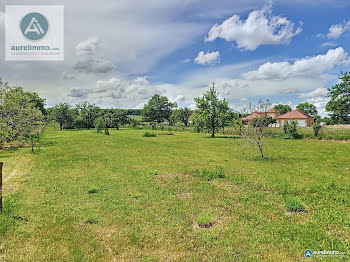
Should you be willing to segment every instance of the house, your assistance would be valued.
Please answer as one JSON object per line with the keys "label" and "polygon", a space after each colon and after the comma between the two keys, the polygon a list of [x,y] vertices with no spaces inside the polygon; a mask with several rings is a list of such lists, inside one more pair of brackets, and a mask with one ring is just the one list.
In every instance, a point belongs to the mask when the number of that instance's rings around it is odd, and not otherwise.
{"label": "house", "polygon": [[279,116],[280,116],[280,111],[274,108],[272,108],[264,112],[254,112],[251,114],[241,119],[242,123],[245,124],[246,124],[251,120],[255,118],[262,117],[271,117],[275,119]]}
{"label": "house", "polygon": [[266,112],[253,112],[253,113],[247,116],[242,118],[241,120],[243,124],[246,124],[251,120],[255,118],[257,118],[261,117],[266,116]]}
{"label": "house", "polygon": [[299,126],[302,127],[309,127],[313,124],[315,119],[311,116],[301,111],[297,110],[293,110],[277,117],[277,122],[282,126],[288,121],[292,120],[296,120],[297,121]]}
{"label": "house", "polygon": [[280,111],[274,108],[272,108],[266,111],[266,115],[269,117],[271,117],[275,119],[277,119],[277,117],[281,115]]}

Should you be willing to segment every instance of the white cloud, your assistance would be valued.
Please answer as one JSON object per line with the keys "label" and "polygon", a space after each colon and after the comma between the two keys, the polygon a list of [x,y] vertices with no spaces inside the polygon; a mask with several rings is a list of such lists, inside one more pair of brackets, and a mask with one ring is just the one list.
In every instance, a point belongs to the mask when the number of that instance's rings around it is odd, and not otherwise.
{"label": "white cloud", "polygon": [[97,57],[97,52],[101,45],[100,41],[98,37],[91,37],[77,44],[76,49],[76,53],[78,60],[73,68],[78,72],[85,73],[97,73],[95,74],[103,73],[107,73],[113,70],[114,66],[112,62],[106,59]]}
{"label": "white cloud", "polygon": [[336,39],[340,37],[345,32],[350,30],[350,21],[346,22],[342,23],[344,24],[339,24],[331,25],[330,29],[329,27],[329,33],[328,31],[327,37],[331,39]]}
{"label": "white cloud", "polygon": [[214,52],[210,52],[204,53],[204,51],[200,51],[197,56],[194,60],[197,64],[204,65],[208,65],[212,64],[219,63],[220,59],[220,55],[219,51]]}
{"label": "white cloud", "polygon": [[332,41],[328,41],[330,42],[325,42],[320,45],[323,47],[333,47],[337,46],[337,43]]}
{"label": "white cloud", "polygon": [[327,53],[323,55],[319,55],[311,57],[307,57],[297,60],[292,64],[288,62],[277,62],[273,63],[269,62],[263,64],[256,70],[252,71],[242,74],[242,77],[247,80],[281,80],[293,77],[300,77],[317,76],[330,70],[336,65],[344,62],[348,56],[344,49],[341,47],[334,49],[330,49]]}
{"label": "white cloud", "polygon": [[187,63],[191,62],[191,59],[189,58],[182,60],[182,63]]}
{"label": "white cloud", "polygon": [[325,96],[328,92],[326,88],[318,88],[310,92],[301,94],[300,97],[300,98],[311,99],[318,97]]}
{"label": "white cloud", "polygon": [[253,11],[249,14],[247,19],[244,22],[238,15],[234,15],[226,20],[221,24],[215,24],[211,29],[205,39],[206,42],[213,41],[218,38],[221,38],[227,41],[236,41],[239,49],[240,48],[247,50],[256,50],[260,45],[275,44],[288,44],[294,36],[298,34],[302,31],[301,27],[294,30],[295,25],[285,17],[277,16],[272,16],[271,5],[267,5],[262,9]]}

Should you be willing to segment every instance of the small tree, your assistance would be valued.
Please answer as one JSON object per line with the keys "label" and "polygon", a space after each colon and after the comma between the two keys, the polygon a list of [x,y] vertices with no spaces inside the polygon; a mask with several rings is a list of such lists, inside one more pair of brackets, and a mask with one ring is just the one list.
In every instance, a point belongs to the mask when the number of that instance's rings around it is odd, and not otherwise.
{"label": "small tree", "polygon": [[122,109],[115,109],[111,116],[113,118],[110,122],[112,125],[112,121],[114,123],[118,131],[121,125],[124,125],[128,123],[128,120],[127,111]]}
{"label": "small tree", "polygon": [[319,120],[317,119],[314,123],[312,127],[313,127],[314,134],[315,138],[317,138],[319,134],[320,130],[321,132],[322,126]]}
{"label": "small tree", "polygon": [[284,132],[288,137],[289,138],[294,139],[299,137],[300,135],[298,133],[297,126],[298,128],[298,123],[297,121],[292,119],[293,120],[287,121],[285,122],[283,126]]}
{"label": "small tree", "polygon": [[99,118],[96,118],[94,122],[94,126],[96,131],[96,133],[100,133],[101,131],[101,130],[105,128],[105,122],[103,118],[101,117],[97,117]]}
{"label": "small tree", "polygon": [[316,117],[318,115],[318,111],[315,105],[305,102],[306,103],[301,103],[296,106],[296,109],[301,111],[311,116]]}
{"label": "small tree", "polygon": [[236,122],[240,127],[240,134],[242,137],[247,139],[247,140],[252,146],[257,148],[260,154],[260,158],[264,160],[264,137],[266,133],[266,126],[267,128],[271,121],[271,119],[267,117],[258,117],[260,118],[255,118],[250,121],[249,121],[247,125],[244,125],[240,122]]}
{"label": "small tree", "polygon": [[9,88],[1,91],[0,116],[0,141],[12,142],[13,141],[25,141],[30,142],[33,150],[34,146],[34,138],[38,136],[40,132],[40,129],[43,125],[43,116],[41,111],[33,101],[31,92],[24,91],[19,87],[14,88]]}
{"label": "small tree", "polygon": [[172,109],[176,107],[176,103],[174,103],[170,102],[166,96],[161,96],[158,94],[156,94],[152,96],[152,97],[144,107],[142,113],[144,121],[161,123],[165,120],[169,120],[170,117],[172,113]]}
{"label": "small tree", "polygon": [[60,130],[63,130],[63,125],[66,124],[70,124],[73,120],[71,109],[71,107],[69,104],[65,103],[60,103],[60,104],[55,106],[52,111],[55,121],[59,124],[60,128]]}
{"label": "small tree", "polygon": [[214,137],[216,132],[224,121],[223,118],[225,118],[227,113],[229,110],[228,103],[225,99],[221,101],[218,97],[218,93],[213,82],[213,86],[201,97],[194,98],[196,105],[196,109],[194,113],[194,120],[196,125],[202,125],[195,128],[206,129],[210,132],[212,137]]}
{"label": "small tree", "polygon": [[282,115],[293,110],[292,109],[289,105],[277,104],[279,105],[274,106],[274,108],[280,111],[281,115]]}

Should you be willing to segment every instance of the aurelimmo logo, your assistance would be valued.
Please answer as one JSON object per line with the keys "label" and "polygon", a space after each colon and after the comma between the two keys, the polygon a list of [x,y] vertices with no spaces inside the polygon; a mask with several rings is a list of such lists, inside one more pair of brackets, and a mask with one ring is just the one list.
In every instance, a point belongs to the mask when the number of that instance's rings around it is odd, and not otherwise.
{"label": "aurelimmo logo", "polygon": [[34,41],[36,41],[42,39],[47,33],[49,29],[49,25],[48,21],[45,16],[39,13],[29,13],[23,17],[20,24],[20,28],[23,35],[25,37],[29,40]]}

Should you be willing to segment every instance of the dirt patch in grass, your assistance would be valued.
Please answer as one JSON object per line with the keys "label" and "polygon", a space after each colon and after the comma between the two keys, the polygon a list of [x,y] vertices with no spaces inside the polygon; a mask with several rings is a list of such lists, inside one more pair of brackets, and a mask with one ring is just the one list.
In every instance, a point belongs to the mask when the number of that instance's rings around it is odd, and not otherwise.
{"label": "dirt patch in grass", "polygon": [[166,174],[160,174],[156,175],[157,177],[162,178],[175,178],[173,177],[187,178],[191,177],[191,175],[187,173],[168,173]]}
{"label": "dirt patch in grass", "polygon": [[176,195],[181,199],[188,199],[192,198],[192,194],[190,193],[181,193]]}

